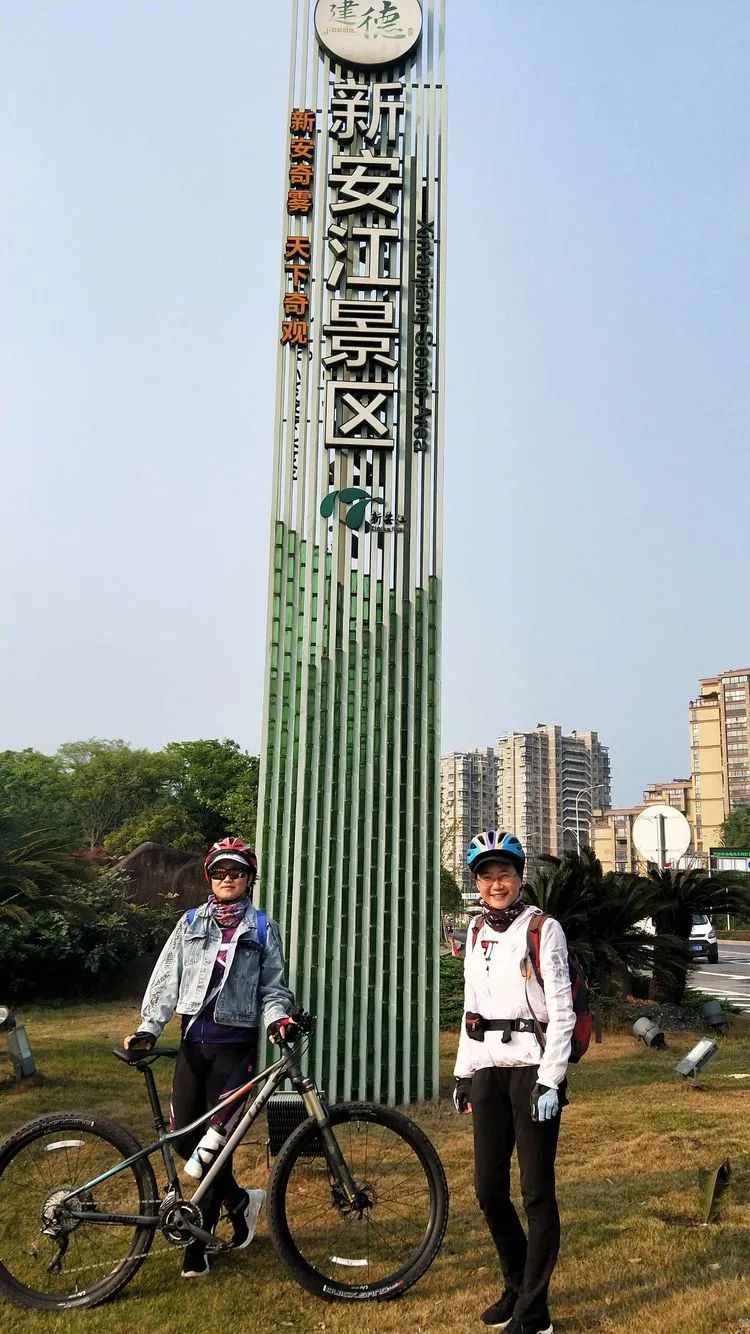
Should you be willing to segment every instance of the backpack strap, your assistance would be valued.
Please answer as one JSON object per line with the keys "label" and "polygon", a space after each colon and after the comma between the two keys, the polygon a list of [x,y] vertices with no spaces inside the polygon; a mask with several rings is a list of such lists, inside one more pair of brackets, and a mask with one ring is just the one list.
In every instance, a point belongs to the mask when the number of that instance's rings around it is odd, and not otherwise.
{"label": "backpack strap", "polygon": [[[268,918],[265,912],[257,910],[257,928],[260,947],[264,950],[266,946],[268,930]],[[192,925],[195,919],[198,909],[195,906],[187,911],[185,918],[188,926]]]}
{"label": "backpack strap", "polygon": [[258,938],[261,949],[265,950],[267,939],[268,918],[266,913],[257,909],[257,924]]}
{"label": "backpack strap", "polygon": [[527,929],[527,952],[537,981],[540,987],[544,990],[544,983],[541,971],[541,930],[549,915],[543,912],[533,914]]}

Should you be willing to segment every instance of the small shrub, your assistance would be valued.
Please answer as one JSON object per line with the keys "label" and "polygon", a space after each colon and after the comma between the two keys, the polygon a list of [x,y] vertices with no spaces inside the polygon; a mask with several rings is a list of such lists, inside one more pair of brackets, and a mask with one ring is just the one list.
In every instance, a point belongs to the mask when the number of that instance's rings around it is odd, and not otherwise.
{"label": "small shrub", "polygon": [[464,992],[463,959],[448,954],[440,959],[440,1028],[458,1029],[462,1017]]}
{"label": "small shrub", "polygon": [[[171,902],[159,907],[145,907],[130,900],[128,881],[112,870],[103,872],[90,883],[70,889],[71,915],[56,909],[35,911],[26,921],[6,925],[0,937],[0,975],[3,979],[2,1000],[14,1003],[61,998],[106,997],[128,963],[159,948],[176,922],[177,910]],[[86,910],[86,916],[76,916],[74,910],[80,906]]]}

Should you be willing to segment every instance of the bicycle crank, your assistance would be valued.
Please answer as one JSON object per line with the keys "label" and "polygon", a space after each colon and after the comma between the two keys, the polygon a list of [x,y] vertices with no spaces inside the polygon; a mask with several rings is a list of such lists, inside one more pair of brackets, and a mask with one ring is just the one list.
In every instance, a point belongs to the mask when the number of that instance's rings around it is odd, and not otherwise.
{"label": "bicycle crank", "polygon": [[194,1240],[200,1240],[213,1252],[230,1249],[227,1243],[223,1242],[214,1235],[203,1230],[203,1217],[199,1206],[169,1193],[162,1202],[159,1212],[159,1225],[162,1232],[171,1245],[184,1247]]}

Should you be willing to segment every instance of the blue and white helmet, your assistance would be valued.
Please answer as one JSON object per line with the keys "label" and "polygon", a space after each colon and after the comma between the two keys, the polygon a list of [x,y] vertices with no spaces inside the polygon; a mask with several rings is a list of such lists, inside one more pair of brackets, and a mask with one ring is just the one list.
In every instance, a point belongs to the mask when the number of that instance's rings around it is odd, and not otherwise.
{"label": "blue and white helmet", "polygon": [[523,874],[525,863],[525,852],[519,839],[515,834],[492,830],[486,830],[473,837],[468,847],[466,859],[469,868],[475,875],[481,865],[489,861],[506,859],[511,862],[519,874]]}

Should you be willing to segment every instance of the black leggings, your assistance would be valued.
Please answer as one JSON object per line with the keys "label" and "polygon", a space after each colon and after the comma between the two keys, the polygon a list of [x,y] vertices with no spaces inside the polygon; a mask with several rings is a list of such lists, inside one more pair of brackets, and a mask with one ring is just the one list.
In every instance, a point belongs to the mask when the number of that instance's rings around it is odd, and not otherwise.
{"label": "black leggings", "polygon": [[[471,1087],[475,1160],[475,1184],[477,1196],[498,1253],[506,1285],[519,1293],[514,1315],[519,1321],[549,1325],[548,1288],[559,1250],[560,1226],[556,1197],[554,1168],[561,1114],[550,1121],[536,1122],[531,1119],[530,1098],[537,1080],[538,1066],[528,1067],[486,1067],[474,1074]],[[510,1166],[514,1145],[518,1155],[522,1199],[528,1227],[528,1242],[510,1195]],[[561,1106],[567,1102],[564,1083],[559,1091]]]}
{"label": "black leggings", "polygon": [[[220,1095],[230,1086],[239,1087],[251,1077],[256,1063],[258,1039],[256,1031],[246,1043],[211,1044],[182,1042],[175,1065],[170,1108],[170,1130],[176,1130],[189,1124],[218,1103]],[[231,1156],[207,1192],[201,1205],[205,1230],[212,1231],[217,1222],[222,1202],[230,1206],[239,1202],[243,1193],[232,1172]],[[180,1137],[173,1142],[176,1151],[185,1159],[189,1158],[209,1123],[204,1123],[188,1134]]]}

